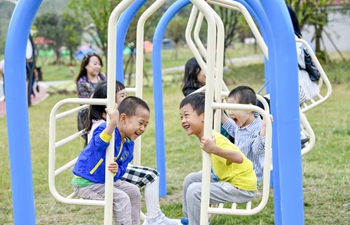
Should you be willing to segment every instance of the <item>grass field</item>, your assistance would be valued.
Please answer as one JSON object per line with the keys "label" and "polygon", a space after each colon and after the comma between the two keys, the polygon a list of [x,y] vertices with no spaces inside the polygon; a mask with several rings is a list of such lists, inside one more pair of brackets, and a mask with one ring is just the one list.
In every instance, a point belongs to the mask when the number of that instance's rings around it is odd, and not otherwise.
{"label": "grass field", "polygon": [[[328,101],[307,113],[308,118],[317,138],[315,147],[310,153],[303,157],[303,176],[304,198],[305,224],[311,225],[336,224],[342,225],[350,224],[350,212],[349,177],[350,167],[349,163],[350,139],[350,89],[350,77],[348,73],[350,69],[350,61],[331,64],[324,67],[333,85],[333,93]],[[52,108],[59,100],[76,96],[75,92],[65,95],[52,95],[42,102],[29,108],[29,120],[33,173],[36,214],[37,224],[57,224],[61,225],[72,224],[88,225],[103,224],[103,208],[69,205],[57,202],[51,195],[48,188],[48,133],[49,115]],[[181,199],[182,181],[187,174],[201,169],[201,155],[197,139],[191,136],[187,137],[180,125],[178,105],[183,96],[180,90],[181,79],[174,75],[172,80],[164,82],[164,110],[167,177],[167,197],[161,198],[161,208],[168,217],[178,218],[182,217],[181,206]],[[0,224],[7,225],[13,224],[11,189],[8,155],[6,117],[1,117],[0,122],[0,165],[2,169],[0,175]],[[216,216],[210,223],[214,225],[250,224],[255,225],[274,224],[273,190],[271,190],[271,196],[265,209],[257,215],[245,217],[239,216]],[[263,65],[254,65],[234,68],[226,77],[226,82],[231,88],[239,84],[248,84],[257,90],[264,84]],[[154,115],[152,111],[150,124],[142,138],[142,164],[151,167],[156,167],[154,129]],[[83,140],[76,140],[57,149],[56,166],[59,167],[77,156],[83,147]],[[57,128],[57,139],[68,136],[76,131],[76,115],[59,120]],[[72,176],[71,172],[66,172],[57,177],[56,182],[57,188],[62,195],[68,195],[73,191],[70,182]],[[144,90],[144,98],[153,109],[153,89],[147,86]],[[64,110],[74,106],[66,106]],[[295,148],[290,151],[300,151]]]}

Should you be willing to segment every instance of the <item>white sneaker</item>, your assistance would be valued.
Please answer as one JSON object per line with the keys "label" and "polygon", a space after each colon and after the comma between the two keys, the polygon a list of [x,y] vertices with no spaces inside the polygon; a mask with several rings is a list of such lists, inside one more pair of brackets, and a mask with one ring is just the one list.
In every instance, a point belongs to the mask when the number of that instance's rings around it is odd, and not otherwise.
{"label": "white sneaker", "polygon": [[165,216],[160,210],[156,218],[146,218],[146,220],[144,224],[142,225],[178,225],[178,221],[173,219],[170,219],[166,217]]}

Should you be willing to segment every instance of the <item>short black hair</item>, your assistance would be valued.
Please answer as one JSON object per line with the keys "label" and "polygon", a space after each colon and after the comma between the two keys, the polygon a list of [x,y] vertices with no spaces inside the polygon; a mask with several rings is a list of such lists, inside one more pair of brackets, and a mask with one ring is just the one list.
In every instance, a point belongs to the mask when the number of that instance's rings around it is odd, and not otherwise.
{"label": "short black hair", "polygon": [[[140,106],[150,111],[150,110],[146,102],[145,102],[141,99],[137,97],[131,96],[129,96],[122,101],[118,107],[119,113],[124,113],[128,116],[130,116],[135,115],[137,106]],[[92,125],[92,120],[101,120],[101,119],[105,120],[102,115],[107,112],[105,110],[106,106],[107,105],[90,105],[90,106],[88,110],[88,115],[85,120],[84,123],[84,127],[87,132],[91,131]],[[107,81],[103,81],[99,83],[98,83],[92,96],[92,98],[96,98],[105,99],[107,98]],[[116,92],[123,90],[119,88],[125,87],[121,82],[117,81],[116,82]],[[123,103],[127,98],[128,100],[123,105]]]}
{"label": "short black hair", "polygon": [[124,113],[127,116],[131,116],[136,115],[136,111],[137,107],[141,107],[145,109],[149,112],[151,112],[150,111],[149,107],[145,101],[135,96],[129,96],[125,98],[124,98],[120,104],[118,108],[120,114]]}
{"label": "short black hair", "polygon": [[239,86],[230,91],[228,98],[233,97],[237,99],[239,104],[249,104],[256,105],[257,103],[257,97],[255,92],[251,87],[247,86]]}
{"label": "short black hair", "polygon": [[[86,127],[87,132],[88,130],[89,132],[92,126],[92,120],[97,120],[104,119],[102,116],[105,111],[106,105],[90,105],[89,107],[89,111],[86,123],[84,124],[88,125]],[[103,81],[99,83],[98,83],[96,87],[95,88],[93,95],[92,93],[92,98],[103,99],[107,98],[107,81]]]}
{"label": "short black hair", "polygon": [[186,105],[189,104],[192,106],[193,110],[197,112],[198,115],[202,115],[200,114],[204,113],[205,107],[205,94],[204,92],[200,92],[198,93],[194,93],[185,97],[181,102],[179,107],[180,109]]}
{"label": "short black hair", "polygon": [[125,85],[119,81],[116,81],[116,93],[118,93],[120,91],[125,89]]}

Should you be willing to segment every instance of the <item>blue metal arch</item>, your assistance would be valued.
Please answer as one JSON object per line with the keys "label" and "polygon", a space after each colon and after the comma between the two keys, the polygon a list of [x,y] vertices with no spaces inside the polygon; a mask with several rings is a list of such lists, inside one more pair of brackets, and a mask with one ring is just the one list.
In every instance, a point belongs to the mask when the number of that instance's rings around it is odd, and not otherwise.
{"label": "blue metal arch", "polygon": [[6,115],[8,134],[8,143],[10,163],[12,195],[13,206],[14,224],[24,224],[35,225],[34,187],[33,186],[30,142],[26,84],[26,74],[25,67],[26,59],[25,55],[27,42],[31,26],[37,11],[42,1],[40,0],[19,0],[13,13],[9,26],[5,47],[6,77],[5,87],[6,95],[6,107],[7,111]]}
{"label": "blue metal arch", "polygon": [[153,41],[152,59],[153,67],[154,96],[155,118],[156,143],[157,165],[157,169],[160,173],[160,196],[166,196],[167,193],[166,186],[165,145],[164,134],[164,125],[163,102],[162,72],[162,52],[161,54],[162,46],[162,40],[167,26],[170,21],[175,15],[179,11],[191,2],[188,0],[178,0],[168,8],[168,10],[164,13],[157,26],[154,34]]}
{"label": "blue metal arch", "polygon": [[273,174],[274,186],[275,224],[304,224],[303,194],[301,157],[299,107],[298,94],[297,59],[294,32],[289,13],[287,9],[286,4],[283,0],[278,0],[273,4],[266,0],[262,0],[261,4],[266,14],[272,31],[271,42],[271,46],[269,46],[269,61],[270,67],[274,69],[274,73],[270,73],[270,86],[272,115],[274,115],[273,132],[274,141],[273,146],[273,163],[274,167]]}
{"label": "blue metal arch", "polygon": [[124,62],[123,58],[124,44],[127,32],[132,20],[138,11],[146,1],[147,0],[138,0],[134,2],[121,14],[119,21],[118,19],[117,28],[117,38],[116,65],[116,79],[121,82],[124,83]]}
{"label": "blue metal arch", "polygon": [[[301,163],[299,135],[299,122],[297,78],[292,76],[296,74],[296,54],[294,37],[290,20],[284,1],[277,0],[275,5],[266,0],[262,0],[261,5],[265,12],[263,16],[267,16],[268,24],[262,22],[266,30],[269,49],[269,58],[268,63],[270,68],[269,75],[272,82],[270,83],[272,112],[275,117],[274,130],[274,160],[275,200],[275,224],[304,224]],[[11,169],[11,179],[14,220],[15,224],[35,224],[34,190],[33,186],[30,147],[28,112],[27,106],[25,76],[25,51],[31,25],[42,0],[20,0],[15,9],[9,27],[5,49],[6,71],[9,77],[6,82],[6,98],[9,154]],[[163,16],[157,27],[154,39],[153,62],[157,62],[153,68],[154,78],[154,91],[156,131],[164,135],[163,118],[163,110],[162,95],[161,62],[161,40],[167,24],[176,13],[190,2],[186,0],[181,0],[174,3]],[[156,140],[157,152],[157,164],[161,165],[165,160],[164,150],[157,150],[164,147],[164,137]],[[246,0],[254,9],[258,4],[257,0]],[[166,195],[166,184],[165,191],[161,189],[161,195]],[[23,58],[22,62],[18,62],[18,58]],[[18,137],[21,137],[21,142],[18,142]],[[272,32],[278,28],[279,32]],[[27,185],[23,190],[23,183]]]}

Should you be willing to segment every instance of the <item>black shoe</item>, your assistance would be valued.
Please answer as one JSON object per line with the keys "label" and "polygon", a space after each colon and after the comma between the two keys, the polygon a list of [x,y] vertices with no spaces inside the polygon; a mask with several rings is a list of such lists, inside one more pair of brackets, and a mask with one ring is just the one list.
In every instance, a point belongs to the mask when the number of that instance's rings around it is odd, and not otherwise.
{"label": "black shoe", "polygon": [[303,138],[305,139],[301,139],[301,148],[304,148],[305,146],[305,142],[306,144],[309,140],[309,138]]}

